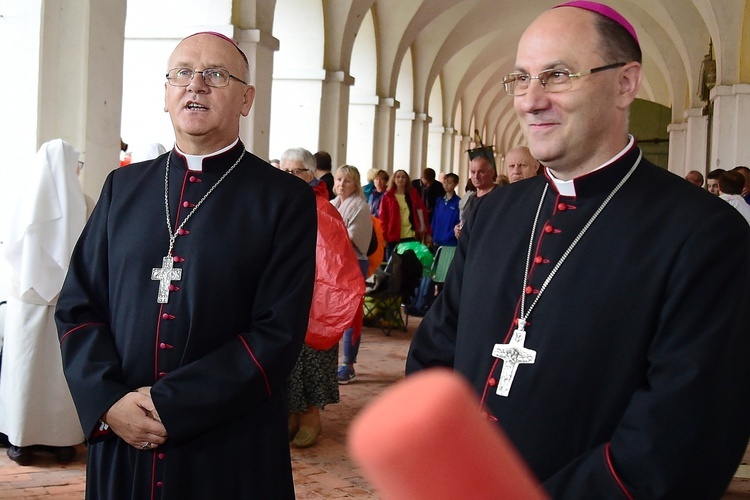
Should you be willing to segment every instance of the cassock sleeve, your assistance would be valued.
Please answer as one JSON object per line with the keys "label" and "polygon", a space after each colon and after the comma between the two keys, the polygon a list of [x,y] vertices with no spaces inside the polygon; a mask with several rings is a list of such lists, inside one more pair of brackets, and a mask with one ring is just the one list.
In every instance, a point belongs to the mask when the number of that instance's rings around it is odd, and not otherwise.
{"label": "cassock sleeve", "polygon": [[411,343],[406,363],[406,375],[410,374],[426,368],[439,366],[453,368],[455,356],[457,327],[463,275],[463,268],[465,263],[467,249],[474,218],[473,215],[468,222],[464,225],[451,266],[446,277],[443,289],[421,322]]}
{"label": "cassock sleeve", "polygon": [[109,324],[108,295],[109,286],[107,254],[108,250],[106,238],[100,235],[107,235],[107,216],[111,203],[112,173],[106,180],[99,200],[75,247],[65,281],[57,303],[55,318],[59,334],[64,372],[80,418],[84,432],[91,441],[98,438],[99,419],[110,407],[130,390],[121,369],[121,361],[117,351]]}
{"label": "cassock sleeve", "polygon": [[750,404],[746,395],[750,392],[750,258],[750,232],[744,220],[736,213],[723,211],[699,225],[684,242],[673,263],[662,297],[652,297],[663,305],[648,354],[646,375],[642,387],[632,395],[610,440],[582,455],[547,479],[544,485],[553,497],[558,499],[607,498],[718,498],[724,493],[746,448],[750,427]]}
{"label": "cassock sleeve", "polygon": [[252,327],[203,357],[173,371],[152,385],[151,394],[158,412],[168,432],[170,442],[178,443],[215,428],[250,412],[272,396],[282,397],[284,384],[296,361],[305,338],[314,282],[317,228],[317,215],[313,189],[304,186],[286,199],[278,201],[283,208],[275,233],[268,236],[274,238],[271,256],[258,280],[258,292],[253,303],[246,306],[252,309]]}

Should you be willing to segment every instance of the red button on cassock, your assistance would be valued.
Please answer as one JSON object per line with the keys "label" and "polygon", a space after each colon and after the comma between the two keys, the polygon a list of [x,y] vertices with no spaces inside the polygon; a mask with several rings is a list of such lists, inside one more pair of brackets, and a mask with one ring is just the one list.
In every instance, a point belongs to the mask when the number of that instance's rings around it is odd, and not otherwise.
{"label": "red button on cassock", "polygon": [[537,256],[534,258],[534,262],[537,264],[541,264],[543,262],[543,258],[541,256]]}
{"label": "red button on cassock", "polygon": [[494,378],[490,378],[489,382],[488,383],[491,387],[495,387],[497,384],[497,380]]}
{"label": "red button on cassock", "polygon": [[525,289],[526,294],[532,294],[533,292],[533,287],[531,286],[527,286]]}
{"label": "red button on cassock", "polygon": [[549,233],[553,232],[554,230],[553,226],[549,225],[546,225],[544,228],[544,232]]}
{"label": "red button on cassock", "polygon": [[565,211],[567,209],[567,205],[564,203],[559,203],[557,207],[559,211]]}

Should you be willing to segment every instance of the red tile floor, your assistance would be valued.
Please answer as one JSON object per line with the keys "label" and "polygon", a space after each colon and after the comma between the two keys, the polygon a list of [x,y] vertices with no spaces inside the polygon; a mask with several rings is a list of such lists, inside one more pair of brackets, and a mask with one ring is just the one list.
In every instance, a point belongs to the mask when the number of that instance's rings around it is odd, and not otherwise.
{"label": "red tile floor", "polygon": [[[419,322],[419,318],[409,318],[409,332],[395,330],[387,337],[379,329],[365,328],[357,369],[357,379],[350,384],[341,387],[341,402],[326,408],[322,413],[323,431],[316,445],[307,449],[292,449],[293,468],[297,499],[361,498],[375,500],[378,496],[346,453],[345,437],[350,421],[357,412],[386,388],[402,378],[405,358],[414,330]],[[21,467],[8,459],[4,449],[0,451],[0,498],[80,500],[84,497],[85,469],[85,447],[80,445],[77,460],[66,466],[57,465],[53,459],[44,457],[32,466]],[[748,453],[724,499],[750,499],[750,458]]]}

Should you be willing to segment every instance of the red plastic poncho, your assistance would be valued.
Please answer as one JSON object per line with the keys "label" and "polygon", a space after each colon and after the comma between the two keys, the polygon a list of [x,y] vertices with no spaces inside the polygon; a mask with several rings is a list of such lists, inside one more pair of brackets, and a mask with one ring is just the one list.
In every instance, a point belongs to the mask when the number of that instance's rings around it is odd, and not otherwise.
{"label": "red plastic poncho", "polygon": [[[328,200],[328,193],[325,184],[321,183],[313,187],[316,193],[318,220],[316,260],[316,276],[305,344],[317,350],[327,350],[336,345],[343,336],[344,330],[361,322],[361,312],[365,288],[364,280],[352,244],[340,213]],[[355,321],[359,314],[360,320]]]}

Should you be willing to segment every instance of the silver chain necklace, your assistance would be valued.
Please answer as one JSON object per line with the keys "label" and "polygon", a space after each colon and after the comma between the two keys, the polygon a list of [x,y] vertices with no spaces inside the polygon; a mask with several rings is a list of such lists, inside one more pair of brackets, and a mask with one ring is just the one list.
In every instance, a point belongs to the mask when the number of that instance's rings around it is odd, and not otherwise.
{"label": "silver chain necklace", "polygon": [[550,184],[546,184],[539,202],[531,232],[525,265],[518,324],[507,344],[495,344],[492,355],[504,361],[496,393],[501,396],[508,396],[517,369],[519,364],[534,364],[536,355],[536,351],[524,347],[526,333],[525,326],[531,312],[550,283],[573,249],[614,196],[631,176],[639,164],[642,158],[642,151],[630,169],[604,200],[571,243],[545,279],[529,309],[524,312],[526,291],[536,230],[544,200]]}
{"label": "silver chain necklace", "polygon": [[244,157],[246,151],[243,147],[242,153],[237,160],[214,184],[196,204],[174,231],[172,229],[170,212],[169,207],[169,175],[171,155],[172,151],[170,151],[167,160],[165,172],[165,179],[164,183],[165,187],[164,196],[167,227],[169,232],[169,246],[167,254],[163,259],[161,268],[152,268],[151,280],[159,280],[159,289],[157,297],[157,303],[168,303],[171,281],[176,281],[181,279],[182,275],[182,268],[173,268],[174,260],[172,254],[175,241],[180,231],[186,223],[193,215],[207,198],[226,177],[234,170]]}

